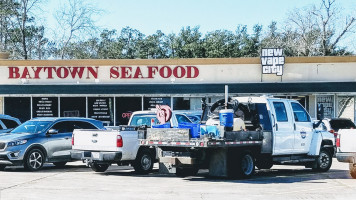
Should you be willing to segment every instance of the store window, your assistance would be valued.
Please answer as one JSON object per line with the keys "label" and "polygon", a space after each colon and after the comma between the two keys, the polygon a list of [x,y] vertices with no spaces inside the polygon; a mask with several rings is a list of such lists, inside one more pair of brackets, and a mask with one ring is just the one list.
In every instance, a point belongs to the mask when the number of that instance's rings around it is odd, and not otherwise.
{"label": "store window", "polygon": [[32,100],[32,109],[33,117],[58,117],[58,97],[33,97]]}
{"label": "store window", "polygon": [[31,98],[29,97],[5,97],[4,100],[4,113],[11,116],[18,118],[21,122],[24,122],[30,119],[31,119]]}
{"label": "store window", "polygon": [[61,97],[60,100],[60,116],[63,117],[86,117],[86,98],[84,97]]}
{"label": "store window", "polygon": [[115,98],[116,110],[116,126],[119,125],[127,125],[131,116],[132,112],[137,111],[141,111],[142,109],[142,98],[140,97],[117,97]]}
{"label": "store window", "polygon": [[144,110],[148,110],[151,109],[156,108],[156,105],[166,105],[171,106],[171,98],[169,97],[144,97]]}
{"label": "store window", "polygon": [[190,98],[186,97],[174,97],[173,100],[173,109],[176,110],[190,110]]}
{"label": "store window", "polygon": [[103,122],[105,126],[113,126],[114,124],[114,104],[113,97],[88,97],[88,117],[91,118],[102,121]]}

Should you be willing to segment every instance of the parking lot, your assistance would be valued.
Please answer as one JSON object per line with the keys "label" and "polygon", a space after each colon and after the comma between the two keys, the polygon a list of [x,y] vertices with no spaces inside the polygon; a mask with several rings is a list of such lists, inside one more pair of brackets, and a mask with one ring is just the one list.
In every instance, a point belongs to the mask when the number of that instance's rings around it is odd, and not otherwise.
{"label": "parking lot", "polygon": [[69,163],[63,168],[57,168],[50,164],[46,164],[43,170],[36,172],[28,172],[20,167],[12,167],[0,172],[0,200],[17,199],[130,199],[235,199],[239,198],[252,199],[355,199],[356,195],[356,180],[349,177],[347,164],[337,162],[334,158],[333,165],[328,173],[315,173],[310,170],[303,167],[295,166],[275,166],[270,170],[257,170],[253,178],[246,180],[239,180],[219,179],[208,177],[206,171],[200,170],[198,176],[194,177],[179,178],[174,175],[168,175],[158,174],[158,170],[155,166],[155,172],[148,175],[137,175],[131,167],[112,166],[104,173],[94,173],[90,168],[86,168],[84,164],[80,162]]}

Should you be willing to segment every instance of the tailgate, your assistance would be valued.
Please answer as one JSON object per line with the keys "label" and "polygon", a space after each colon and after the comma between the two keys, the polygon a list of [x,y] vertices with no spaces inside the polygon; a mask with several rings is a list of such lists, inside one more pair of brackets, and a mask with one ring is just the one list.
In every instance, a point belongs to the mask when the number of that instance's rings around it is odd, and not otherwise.
{"label": "tailgate", "polygon": [[340,140],[340,143],[339,152],[356,152],[356,129],[340,129],[338,132],[338,136]]}
{"label": "tailgate", "polygon": [[118,151],[117,142],[117,136],[119,135],[120,131],[116,130],[79,130],[77,129],[73,131],[74,144],[71,149],[78,150],[100,151]]}

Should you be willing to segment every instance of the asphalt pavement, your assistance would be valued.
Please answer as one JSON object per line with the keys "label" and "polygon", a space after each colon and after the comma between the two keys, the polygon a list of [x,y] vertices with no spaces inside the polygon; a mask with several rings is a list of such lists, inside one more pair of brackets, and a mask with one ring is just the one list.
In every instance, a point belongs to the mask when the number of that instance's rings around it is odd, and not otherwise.
{"label": "asphalt pavement", "polygon": [[81,162],[68,163],[64,168],[58,168],[50,164],[46,164],[43,170],[36,172],[29,172],[21,167],[10,167],[0,172],[0,200],[10,200],[29,199],[38,200],[89,199],[118,199],[122,200],[129,199],[160,199],[164,200],[179,199],[212,199],[216,200],[231,199],[274,199],[289,199],[356,199],[356,179],[352,179],[348,172],[348,163],[338,163],[334,158],[332,168],[326,173],[317,173],[300,166],[275,166],[270,170],[256,170],[256,174],[251,179],[241,180],[217,179],[208,176],[207,171],[200,170],[198,176],[181,178],[171,174],[159,174],[156,166],[153,173],[146,175],[139,175],[135,173],[132,167],[112,165],[105,173],[95,173]]}

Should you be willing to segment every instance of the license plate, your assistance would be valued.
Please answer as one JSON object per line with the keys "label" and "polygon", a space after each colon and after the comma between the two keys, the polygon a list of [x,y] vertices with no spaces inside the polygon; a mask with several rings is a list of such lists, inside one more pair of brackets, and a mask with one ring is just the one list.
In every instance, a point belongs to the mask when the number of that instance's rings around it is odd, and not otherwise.
{"label": "license plate", "polygon": [[92,158],[97,159],[99,159],[100,155],[99,156],[99,152],[92,152]]}

